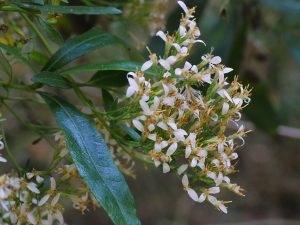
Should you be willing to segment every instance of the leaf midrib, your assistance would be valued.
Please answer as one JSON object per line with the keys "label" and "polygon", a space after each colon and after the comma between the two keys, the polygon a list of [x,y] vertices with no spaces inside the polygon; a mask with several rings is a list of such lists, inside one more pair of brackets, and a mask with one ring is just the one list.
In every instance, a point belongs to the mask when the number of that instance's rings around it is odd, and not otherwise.
{"label": "leaf midrib", "polygon": [[[97,176],[102,180],[106,187],[109,192],[113,195],[116,202],[119,208],[122,213],[122,216],[125,221],[127,221],[126,218],[126,214],[124,214],[124,212],[122,208],[118,202],[116,197],[114,193],[108,188],[110,186],[104,181],[101,176]],[[80,131],[79,127],[77,127],[77,126],[74,120],[73,120],[71,115],[60,102],[56,100],[57,99],[51,97],[57,104],[61,106],[61,107],[69,117],[71,120],[73,124],[77,130],[78,131]],[[85,146],[83,146],[83,147],[88,154],[88,155],[91,160],[93,166],[98,173],[99,173],[97,167],[92,159],[93,159],[89,152]],[[85,143],[83,138],[80,132],[78,132],[79,136],[82,141],[82,143]]]}

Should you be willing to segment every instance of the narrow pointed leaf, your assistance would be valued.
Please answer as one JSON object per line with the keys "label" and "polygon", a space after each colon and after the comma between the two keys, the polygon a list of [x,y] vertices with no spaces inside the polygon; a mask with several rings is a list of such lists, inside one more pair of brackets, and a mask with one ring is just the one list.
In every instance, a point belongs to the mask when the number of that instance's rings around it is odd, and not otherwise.
{"label": "narrow pointed leaf", "polygon": [[119,39],[112,35],[104,32],[97,28],[92,28],[92,29],[67,41],[49,60],[42,70],[47,71],[54,71],[61,68],[67,64],[80,57],[96,49],[104,47],[109,45],[120,44],[121,42]]}
{"label": "narrow pointed leaf", "polygon": [[[90,64],[86,64],[69,68],[62,71],[60,72],[63,74],[70,74],[87,72],[102,71],[111,71],[109,70],[118,71],[126,71],[128,72],[133,71],[133,72],[138,70],[141,68],[142,64],[137,62],[129,61],[116,61],[114,62],[105,62]],[[150,69],[144,72],[146,75],[155,76],[159,75],[160,74],[158,73],[162,71],[156,71],[154,69]]]}
{"label": "narrow pointed leaf", "polygon": [[121,14],[119,13],[123,12],[116,8],[112,7],[100,7],[92,6],[94,7],[86,6],[62,6],[46,5],[42,5],[27,3],[12,3],[23,9],[40,12],[47,13],[55,13],[68,14],[87,15],[91,15],[112,14]]}
{"label": "narrow pointed leaf", "polygon": [[[87,184],[94,195],[101,205],[106,211],[112,220],[117,225],[139,225],[140,221],[137,217],[133,198],[131,194],[124,178],[114,163],[107,147],[102,137],[96,129],[94,123],[88,119],[78,110],[74,106],[55,96],[50,95],[46,93],[40,93],[47,103],[54,114],[59,127],[64,134],[67,145],[73,160],[80,174]],[[98,224],[101,224],[100,220]]]}
{"label": "narrow pointed leaf", "polygon": [[72,87],[70,83],[69,83],[67,79],[56,73],[48,72],[49,71],[44,71],[42,72],[37,74],[33,76],[31,80],[34,82],[39,83],[45,84],[49,86],[64,89],[68,89]]}

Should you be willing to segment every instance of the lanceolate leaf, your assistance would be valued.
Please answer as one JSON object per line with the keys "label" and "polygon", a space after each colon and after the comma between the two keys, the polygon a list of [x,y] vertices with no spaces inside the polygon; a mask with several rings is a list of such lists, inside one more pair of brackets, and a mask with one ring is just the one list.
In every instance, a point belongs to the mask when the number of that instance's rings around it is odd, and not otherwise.
{"label": "lanceolate leaf", "polygon": [[32,79],[33,82],[45,84],[49,86],[58,88],[67,89],[72,87],[70,83],[69,83],[67,79],[56,73],[48,72],[49,71],[44,71],[40,73],[33,76]]}
{"label": "lanceolate leaf", "polygon": [[[129,61],[117,61],[113,62],[106,62],[91,64],[86,64],[79,66],[69,68],[60,72],[63,74],[70,74],[87,72],[102,71],[111,71],[109,70],[118,71],[116,70],[123,71],[136,71],[141,68],[142,64],[137,62]],[[144,72],[146,75],[155,76],[159,75],[159,71],[157,71],[153,69],[150,69]]]}
{"label": "lanceolate leaf", "polygon": [[92,28],[92,29],[67,41],[49,60],[42,70],[47,71],[54,71],[58,69],[78,58],[98,48],[101,48],[110,45],[121,43],[119,39],[112,35],[104,32],[97,28]]}
{"label": "lanceolate leaf", "polygon": [[30,67],[31,67],[31,66],[28,61],[21,53],[17,48],[10,47],[1,43],[0,44],[0,48],[7,52],[8,53],[12,55],[18,60],[27,65]]}
{"label": "lanceolate leaf", "polygon": [[120,71],[108,71],[102,72],[104,71],[99,71],[85,84],[89,86],[102,87],[121,87],[127,85],[128,83],[126,76],[126,72]]}
{"label": "lanceolate leaf", "polygon": [[54,114],[59,127],[64,134],[68,148],[75,164],[81,176],[86,182],[98,201],[105,210],[116,225],[139,225],[140,221],[137,217],[133,198],[131,194],[124,178],[115,165],[107,147],[102,137],[95,128],[94,124],[72,105],[57,97],[44,93],[40,93],[47,103]]}
{"label": "lanceolate leaf", "polygon": [[91,15],[112,14],[119,14],[122,12],[118,9],[113,7],[103,7],[75,6],[62,6],[46,5],[42,5],[26,3],[12,3],[23,9],[47,13],[55,13],[68,14],[87,15]]}
{"label": "lanceolate leaf", "polygon": [[40,26],[42,29],[52,41],[58,44],[62,44],[64,41],[63,37],[62,36],[56,28],[51,24],[46,21],[41,17],[39,17],[37,21],[38,21]]}

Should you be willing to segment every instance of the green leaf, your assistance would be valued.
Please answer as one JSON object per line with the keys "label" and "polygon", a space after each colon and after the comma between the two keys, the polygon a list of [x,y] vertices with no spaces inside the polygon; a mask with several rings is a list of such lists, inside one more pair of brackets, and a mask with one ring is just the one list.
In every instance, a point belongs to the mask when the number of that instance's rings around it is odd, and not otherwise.
{"label": "green leaf", "polygon": [[63,133],[70,153],[79,173],[85,181],[94,195],[101,205],[106,211],[112,220],[117,225],[137,225],[141,224],[137,217],[133,198],[123,176],[117,168],[113,161],[110,153],[102,137],[98,132],[93,122],[86,118],[84,114],[82,113],[72,105],[66,102],[58,97],[50,95],[46,93],[40,93],[47,103],[54,114],[59,127]]}
{"label": "green leaf", "polygon": [[36,83],[40,83],[45,84],[52,87],[60,88],[64,89],[68,89],[72,87],[70,83],[69,83],[67,79],[56,73],[48,72],[49,71],[44,71],[42,72],[37,74],[33,76],[31,80]]}
{"label": "green leaf", "polygon": [[98,48],[104,47],[108,45],[118,44],[122,42],[119,39],[112,35],[104,32],[97,28],[92,28],[92,29],[67,41],[49,60],[42,70],[54,71],[60,68],[78,58]]}
{"label": "green leaf", "polygon": [[16,59],[25,64],[31,68],[31,66],[28,61],[22,54],[19,49],[11,47],[8,46],[1,43],[0,44],[0,48],[4,50],[6,52],[14,56]]}
{"label": "green leaf", "polygon": [[43,65],[48,61],[48,57],[42,53],[34,50],[32,51],[28,54],[28,58],[31,60],[32,60],[41,65]]}
{"label": "green leaf", "polygon": [[12,78],[12,68],[9,62],[5,56],[0,49],[0,71],[2,70],[9,78],[10,81]]}
{"label": "green leaf", "polygon": [[124,124],[119,126],[121,127],[121,129],[129,135],[132,139],[136,141],[140,141],[141,140],[141,136],[133,129]]}
{"label": "green leaf", "polygon": [[[61,74],[70,74],[87,72],[102,71],[126,71],[128,72],[132,71],[134,72],[141,68],[142,64],[137,62],[129,61],[116,61],[114,62],[105,62],[93,64],[86,64],[79,66],[69,68],[61,71]],[[153,69],[150,69],[144,72],[146,75],[155,76],[159,75],[161,71],[157,71]]]}
{"label": "green leaf", "polygon": [[16,5],[21,8],[24,9],[32,11],[36,11],[46,13],[57,13],[66,14],[87,15],[92,15],[113,14],[118,14],[122,13],[122,11],[116,8],[112,7],[100,7],[92,6],[94,7],[84,6],[62,6],[46,5],[42,5],[27,3],[18,3],[14,2],[13,5]]}
{"label": "green leaf", "polygon": [[61,44],[65,41],[64,40],[62,36],[56,28],[51,24],[46,21],[41,17],[39,17],[38,20],[39,25],[44,32],[50,40],[54,42],[54,43]]}
{"label": "green leaf", "polygon": [[111,109],[115,108],[116,104],[115,105],[116,101],[113,97],[107,90],[103,89],[102,90],[102,97],[104,105],[105,111],[109,111]]}
{"label": "green leaf", "polygon": [[86,83],[85,84],[85,85],[99,87],[121,87],[127,85],[128,83],[126,75],[126,72],[120,71],[110,71],[102,72],[104,71],[99,71]]}

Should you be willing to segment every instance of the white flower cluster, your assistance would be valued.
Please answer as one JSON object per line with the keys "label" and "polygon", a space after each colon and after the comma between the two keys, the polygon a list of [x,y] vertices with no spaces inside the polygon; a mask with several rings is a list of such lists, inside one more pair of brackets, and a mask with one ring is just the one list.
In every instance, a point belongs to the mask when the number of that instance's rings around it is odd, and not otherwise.
{"label": "white flower cluster", "polygon": [[65,224],[62,213],[62,207],[59,203],[60,195],[56,190],[56,183],[54,178],[50,178],[50,189],[42,196],[41,188],[45,183],[43,178],[34,173],[27,173],[25,178],[19,177],[15,174],[5,174],[0,177],[0,220],[1,224],[6,225],[14,224],[19,225],[28,224],[39,225]]}
{"label": "white flower cluster", "polygon": [[[243,196],[242,189],[237,185],[231,183],[228,175],[235,172],[233,160],[238,159],[237,148],[243,144],[245,132],[243,126],[238,127],[236,132],[226,136],[228,123],[238,121],[241,117],[240,111],[250,100],[250,90],[238,83],[236,77],[230,84],[225,75],[233,70],[221,64],[221,58],[210,53],[202,56],[202,61],[197,65],[193,65],[185,60],[194,43],[205,43],[199,39],[200,33],[193,16],[195,8],[188,9],[183,1],[177,1],[184,12],[178,31],[173,36],[160,31],[156,33],[165,43],[164,57],[159,57],[150,51],[149,60],[144,63],[139,71],[128,73],[129,86],[127,90],[127,96],[136,110],[131,113],[136,116],[132,121],[133,126],[142,133],[142,145],[144,150],[150,154],[156,167],[162,166],[163,173],[176,172],[181,178],[184,189],[193,200],[200,203],[206,200],[223,212],[227,214],[226,202],[218,200],[214,195],[220,192],[221,186]],[[146,80],[145,73],[150,69],[157,72],[157,76],[153,80]],[[239,145],[237,139],[241,141]]]}

